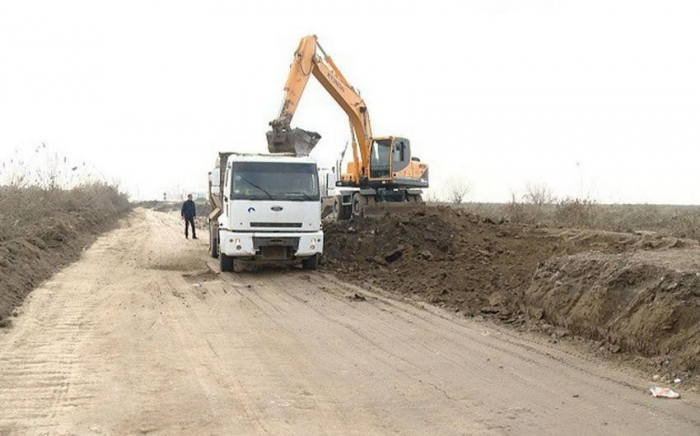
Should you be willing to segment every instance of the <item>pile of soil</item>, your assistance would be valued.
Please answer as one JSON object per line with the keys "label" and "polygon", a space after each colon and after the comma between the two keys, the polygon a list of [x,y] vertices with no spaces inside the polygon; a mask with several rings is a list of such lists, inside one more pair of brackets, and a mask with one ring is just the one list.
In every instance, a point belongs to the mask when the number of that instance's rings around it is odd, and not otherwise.
{"label": "pile of soil", "polygon": [[[458,209],[427,206],[402,213],[386,213],[382,217],[330,223],[325,226],[325,268],[344,278],[362,285],[375,285],[389,291],[424,300],[469,315],[490,316],[512,324],[550,324],[564,328],[591,339],[605,339],[627,350],[649,356],[679,352],[677,345],[684,348],[683,356],[693,355],[693,346],[683,340],[700,326],[700,305],[679,309],[696,297],[690,297],[697,282],[669,275],[670,267],[651,267],[656,258],[647,254],[690,252],[700,253],[696,242],[647,234],[619,233],[585,230],[563,230],[496,222]],[[661,305],[672,312],[667,319],[654,324],[636,320],[646,312],[635,310],[621,312],[621,308],[640,303],[632,295],[644,285],[646,299],[651,294],[655,314]],[[612,291],[604,292],[602,283],[611,282],[615,271],[634,253],[640,268],[630,270]],[[660,282],[659,287],[650,288],[637,277],[643,270],[645,279]],[[666,283],[675,280],[677,291],[669,293],[663,290]],[[589,292],[595,282],[602,288],[599,294]],[[672,328],[667,327],[669,319],[681,319]],[[597,263],[582,261],[598,255]],[[618,292],[628,293],[629,297],[621,300]],[[694,360],[690,357],[684,361],[692,366]],[[700,360],[695,348],[695,365]],[[592,313],[608,314],[595,318]]]}
{"label": "pile of soil", "polygon": [[15,307],[19,305],[30,291],[57,271],[60,267],[77,259],[83,249],[89,245],[98,234],[113,227],[119,218],[130,209],[128,199],[111,186],[95,183],[70,190],[27,188],[22,189],[7,187],[0,188],[0,221],[2,225],[0,232],[0,327],[11,325],[11,315]]}
{"label": "pile of soil", "polygon": [[537,270],[525,296],[525,305],[536,318],[544,316],[556,325],[565,327],[575,334],[613,344],[616,351],[635,351],[647,356],[665,356],[674,360],[674,366],[696,371],[700,362],[700,252],[696,249],[685,250],[637,251],[615,254],[595,252],[552,258]]}

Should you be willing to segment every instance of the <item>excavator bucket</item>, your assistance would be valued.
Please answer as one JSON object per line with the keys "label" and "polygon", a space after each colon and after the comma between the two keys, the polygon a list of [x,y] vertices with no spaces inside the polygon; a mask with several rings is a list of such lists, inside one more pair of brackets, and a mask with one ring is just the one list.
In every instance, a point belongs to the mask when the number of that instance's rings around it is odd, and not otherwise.
{"label": "excavator bucket", "polygon": [[297,128],[289,130],[274,129],[267,132],[268,150],[272,153],[293,153],[300,156],[304,156],[309,154],[321,138],[320,134]]}

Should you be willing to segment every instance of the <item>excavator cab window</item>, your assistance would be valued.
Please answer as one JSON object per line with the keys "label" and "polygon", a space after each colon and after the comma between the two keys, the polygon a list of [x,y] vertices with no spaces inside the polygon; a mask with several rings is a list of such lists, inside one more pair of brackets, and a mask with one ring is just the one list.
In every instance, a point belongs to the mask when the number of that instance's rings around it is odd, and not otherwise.
{"label": "excavator cab window", "polygon": [[401,162],[404,161],[405,148],[405,144],[401,143],[402,142],[397,142],[394,146],[393,162],[396,164]]}
{"label": "excavator cab window", "polygon": [[370,162],[370,178],[376,179],[379,178],[390,178],[392,148],[391,140],[377,140],[372,143]]}
{"label": "excavator cab window", "polygon": [[397,172],[402,170],[409,164],[410,158],[410,143],[408,139],[402,138],[396,138],[394,142],[393,159],[393,172]]}

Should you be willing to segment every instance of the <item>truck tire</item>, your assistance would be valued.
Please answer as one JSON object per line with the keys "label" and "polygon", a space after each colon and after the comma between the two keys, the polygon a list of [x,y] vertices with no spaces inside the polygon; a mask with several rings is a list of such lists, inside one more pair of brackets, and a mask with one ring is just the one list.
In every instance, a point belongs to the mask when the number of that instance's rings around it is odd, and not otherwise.
{"label": "truck tire", "polygon": [[315,255],[306,259],[302,260],[302,268],[306,270],[316,270],[317,268],[319,256]]}
{"label": "truck tire", "polygon": [[220,252],[219,256],[220,264],[220,268],[221,272],[233,272],[234,270],[234,258],[230,256],[228,256]]}
{"label": "truck tire", "polygon": [[210,229],[209,234],[210,235],[209,240],[209,244],[210,254],[212,258],[217,258],[219,257],[218,246],[218,240],[216,232],[213,225],[210,222],[209,231]]}

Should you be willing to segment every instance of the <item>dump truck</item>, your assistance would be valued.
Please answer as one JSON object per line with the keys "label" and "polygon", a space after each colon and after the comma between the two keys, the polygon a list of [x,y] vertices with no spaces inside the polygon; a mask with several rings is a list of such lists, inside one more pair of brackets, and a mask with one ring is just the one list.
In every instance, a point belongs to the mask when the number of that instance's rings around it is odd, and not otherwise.
{"label": "dump truck", "polygon": [[284,152],[307,156],[321,139],[320,134],[291,126],[291,122],[309,79],[313,76],[333,98],[348,117],[350,126],[352,161],[348,162],[346,172],[341,172],[340,164],[336,165],[335,186],[333,193],[333,209],[337,219],[348,219],[352,217],[366,215],[369,210],[388,203],[398,206],[407,202],[422,202],[422,189],[429,188],[429,167],[413,154],[410,139],[400,136],[373,136],[368,107],[357,90],[350,84],[331,58],[323,49],[315,35],[308,35],[301,40],[295,53],[285,85],[283,102],[277,117],[270,122],[271,130],[267,132],[268,150],[272,152]]}
{"label": "dump truck", "polygon": [[210,256],[219,259],[221,272],[234,271],[234,260],[301,262],[304,269],[315,269],[323,252],[323,233],[321,225],[321,204],[317,164],[313,158],[286,153],[258,154],[223,152],[217,158],[214,169],[209,173],[209,198],[212,208],[209,218],[210,239],[209,244]]}

